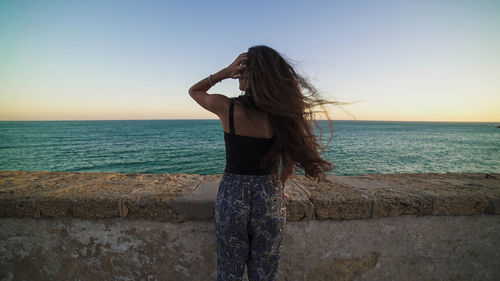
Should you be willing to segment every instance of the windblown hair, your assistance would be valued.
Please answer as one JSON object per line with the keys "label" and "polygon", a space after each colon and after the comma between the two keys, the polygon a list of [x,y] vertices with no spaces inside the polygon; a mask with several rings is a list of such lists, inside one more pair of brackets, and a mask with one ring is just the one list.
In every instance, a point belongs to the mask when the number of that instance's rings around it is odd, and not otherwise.
{"label": "windblown hair", "polygon": [[[330,124],[330,137],[327,144],[328,145],[333,135],[333,126],[327,112],[324,108],[324,104],[340,104],[337,102],[333,102],[322,99],[316,88],[304,77],[298,74],[281,54],[269,47],[262,45],[249,47],[246,66],[242,77],[248,81],[244,94],[234,98],[246,108],[267,112],[274,134],[274,146],[266,157],[262,160],[261,165],[279,174],[280,181],[284,184],[293,175],[296,166],[304,171],[305,177],[319,181],[325,177],[325,172],[334,169],[334,164],[323,159],[319,154],[326,150],[319,142],[314,132],[314,127],[318,127],[321,133],[321,128],[313,118],[315,112],[321,112],[325,114]],[[321,106],[322,111],[313,111],[316,106]]]}

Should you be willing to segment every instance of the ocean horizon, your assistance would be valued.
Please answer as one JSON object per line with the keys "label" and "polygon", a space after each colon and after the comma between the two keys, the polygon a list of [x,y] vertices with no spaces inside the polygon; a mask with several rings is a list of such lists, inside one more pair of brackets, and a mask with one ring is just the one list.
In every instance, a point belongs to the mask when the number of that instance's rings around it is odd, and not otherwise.
{"label": "ocean horizon", "polygon": [[[87,121],[179,121],[183,121],[196,120],[200,121],[207,120],[220,120],[217,118],[181,118],[151,119],[146,119],[66,119],[62,120],[56,119],[29,120],[0,120],[0,124],[2,122],[64,122]],[[441,120],[433,121],[435,120],[427,121],[403,120],[365,120],[361,119],[357,120],[347,119],[336,119],[331,121],[336,122],[338,121],[343,122],[388,122],[425,123],[486,123],[500,126],[500,121],[439,121]],[[329,121],[326,119],[314,119],[317,121]]]}
{"label": "ocean horizon", "polygon": [[[91,172],[218,174],[222,174],[225,167],[225,151],[222,127],[218,119],[130,119],[126,120],[68,120],[0,121],[0,170]],[[325,159],[334,163],[335,169],[327,174],[350,175],[395,173],[500,172],[500,133],[499,122],[406,121],[344,120],[333,120],[334,134],[330,143],[321,154]],[[325,144],[330,134],[328,120],[317,120],[323,133],[319,143]]]}

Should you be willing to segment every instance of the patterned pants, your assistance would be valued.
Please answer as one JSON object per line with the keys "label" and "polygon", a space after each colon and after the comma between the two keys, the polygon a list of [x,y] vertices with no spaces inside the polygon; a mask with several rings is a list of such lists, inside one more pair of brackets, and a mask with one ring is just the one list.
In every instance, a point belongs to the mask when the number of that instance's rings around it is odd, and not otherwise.
{"label": "patterned pants", "polygon": [[284,234],[284,227],[286,219],[286,211],[284,199],[284,191],[276,175],[245,175],[229,173],[224,173],[219,186],[216,202],[215,213],[215,227],[216,231],[218,276],[216,281],[242,280],[246,264],[249,281],[266,280],[275,280],[278,267]]}

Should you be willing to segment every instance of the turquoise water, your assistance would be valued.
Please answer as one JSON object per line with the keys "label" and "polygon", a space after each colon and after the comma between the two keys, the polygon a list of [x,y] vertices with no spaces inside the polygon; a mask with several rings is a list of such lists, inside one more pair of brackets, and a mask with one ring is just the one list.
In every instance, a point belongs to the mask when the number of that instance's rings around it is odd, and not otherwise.
{"label": "turquoise water", "polygon": [[[125,120],[117,121],[0,121],[0,170],[91,171],[104,171],[126,173],[134,172],[147,173],[185,173],[206,174],[223,173],[225,165],[225,152],[222,127],[219,120]],[[347,175],[386,173],[500,172],[500,128],[496,128],[500,123],[401,122],[357,121],[334,121],[334,136],[323,156],[337,166],[330,174]],[[329,127],[327,121],[318,121],[323,129],[323,143],[329,137]]]}

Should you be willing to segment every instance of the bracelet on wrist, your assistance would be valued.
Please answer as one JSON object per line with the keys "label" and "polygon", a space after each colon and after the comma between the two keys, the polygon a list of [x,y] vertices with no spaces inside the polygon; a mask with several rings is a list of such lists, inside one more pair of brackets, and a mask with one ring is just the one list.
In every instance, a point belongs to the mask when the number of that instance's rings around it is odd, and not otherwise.
{"label": "bracelet on wrist", "polygon": [[215,83],[212,82],[212,80],[213,74],[210,74],[208,78],[209,81],[211,85],[212,86],[218,82],[221,82],[223,80],[220,80]]}
{"label": "bracelet on wrist", "polygon": [[213,75],[211,73],[208,78],[211,85],[212,87],[213,85],[212,79],[211,81]]}

